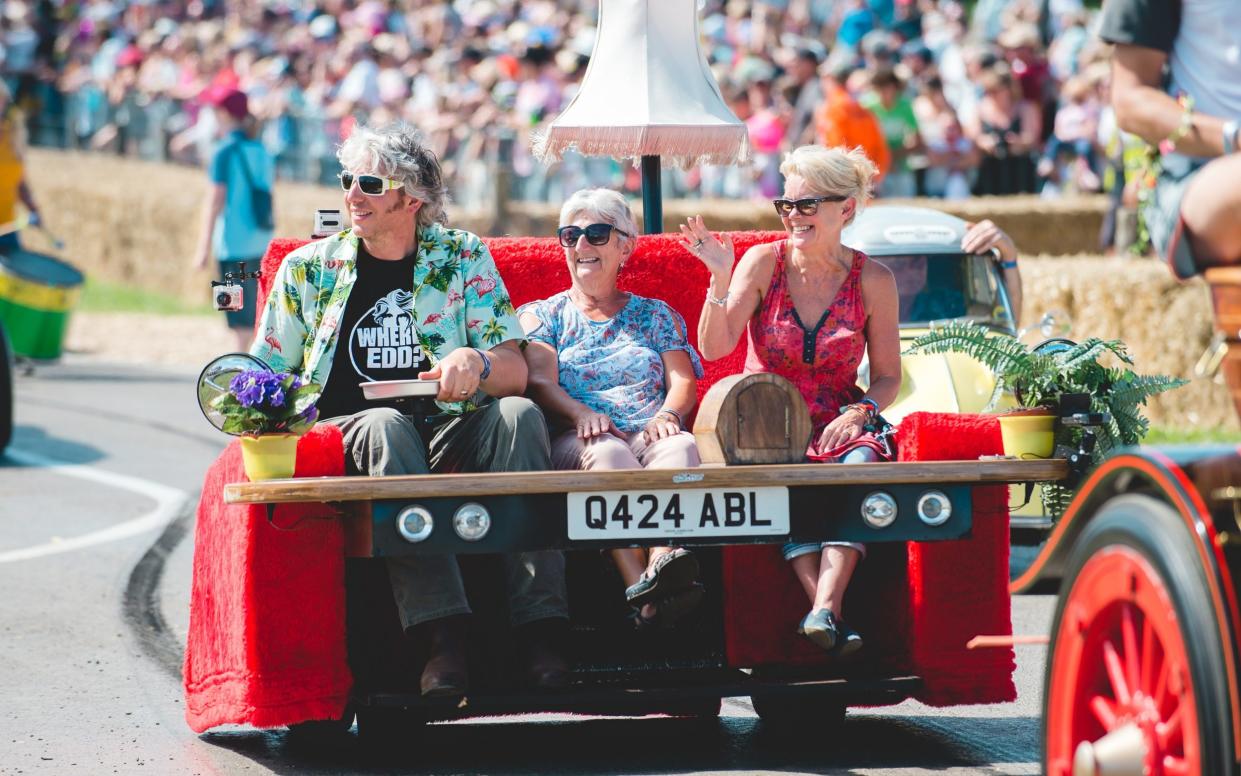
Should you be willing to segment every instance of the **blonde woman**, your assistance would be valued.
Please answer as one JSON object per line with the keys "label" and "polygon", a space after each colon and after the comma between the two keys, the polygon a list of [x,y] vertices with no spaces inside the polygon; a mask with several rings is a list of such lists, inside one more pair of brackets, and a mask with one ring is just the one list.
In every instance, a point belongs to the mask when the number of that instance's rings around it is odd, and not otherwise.
{"label": "blonde woman", "polygon": [[[866,204],[878,170],[861,149],[802,146],[789,154],[780,169],[785,178],[784,196],[773,201],[788,238],[749,249],[735,267],[732,240],[714,238],[701,217],[693,217],[681,226],[684,246],[710,270],[711,279],[698,330],[700,352],[710,361],[726,355],[747,335],[746,371],[780,374],[798,387],[810,410],[815,431],[808,452],[815,458],[849,462],[875,461],[880,455],[865,431],[897,396],[900,382],[897,286],[888,268],[841,244],[840,233]],[[812,603],[797,631],[832,654],[845,655],[862,647],[861,636],[842,621],[844,593],[865,548],[857,543],[786,544],[783,552]],[[857,371],[864,354],[870,354],[870,387],[865,393],[857,385]]]}
{"label": "blonde woman", "polygon": [[[552,465],[559,469],[690,468],[700,464],[694,438],[683,426],[696,401],[696,378],[702,375],[701,363],[687,339],[684,319],[666,303],[617,289],[617,277],[633,252],[638,231],[628,205],[619,193],[606,189],[576,191],[563,205],[558,233],[572,282],[568,290],[522,307],[518,315],[529,341],[525,354],[529,367],[528,395],[543,409],[551,429]],[[653,624],[671,626],[703,598],[695,556],[683,548],[619,548],[610,553],[627,587],[626,594],[638,628]]]}

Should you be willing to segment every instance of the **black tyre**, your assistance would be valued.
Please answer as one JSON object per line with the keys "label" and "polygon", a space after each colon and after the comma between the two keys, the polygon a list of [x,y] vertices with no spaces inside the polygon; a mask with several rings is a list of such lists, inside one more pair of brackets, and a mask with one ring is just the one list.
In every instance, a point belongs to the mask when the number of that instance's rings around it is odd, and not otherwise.
{"label": "black tyre", "polygon": [[328,743],[342,739],[351,729],[353,725],[355,714],[353,706],[349,704],[339,718],[326,720],[316,720],[299,723],[289,726],[288,733],[289,738],[296,743],[317,744]]}
{"label": "black tyre", "polygon": [[1107,735],[1112,745],[1128,736],[1127,752],[1138,751],[1133,739],[1140,732],[1148,763],[1156,761],[1165,772],[1220,774],[1232,772],[1234,764],[1227,667],[1214,606],[1199,552],[1182,517],[1167,505],[1144,495],[1125,495],[1110,500],[1081,532],[1066,568],[1052,630],[1052,645],[1045,674],[1043,728],[1044,772],[1052,776],[1073,774],[1074,758],[1103,758],[1098,742]]}
{"label": "black tyre", "polygon": [[843,723],[846,715],[846,706],[841,702],[828,698],[809,696],[777,695],[751,695],[750,699],[756,713],[763,723],[781,727],[796,728],[808,727],[820,730]]}
{"label": "black tyre", "polygon": [[14,363],[11,348],[4,327],[0,324],[0,453],[3,453],[11,439],[13,427],[13,383]]}
{"label": "black tyre", "polygon": [[400,707],[364,706],[358,708],[356,714],[359,740],[367,747],[378,749],[388,749],[410,743],[414,740],[425,726],[427,719],[423,714]]}

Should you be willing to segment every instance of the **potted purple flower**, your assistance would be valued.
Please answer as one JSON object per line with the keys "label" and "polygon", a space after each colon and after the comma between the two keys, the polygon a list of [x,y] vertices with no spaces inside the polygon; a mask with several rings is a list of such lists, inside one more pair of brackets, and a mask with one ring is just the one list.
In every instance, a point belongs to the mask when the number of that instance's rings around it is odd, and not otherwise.
{"label": "potted purple flower", "polygon": [[290,477],[294,474],[297,439],[312,427],[318,418],[318,410],[315,404],[322,392],[319,385],[306,382],[296,375],[263,369],[249,369],[236,374],[229,383],[228,391],[221,393],[210,402],[210,406],[223,420],[220,430],[241,437],[243,460],[247,475],[252,481]]}

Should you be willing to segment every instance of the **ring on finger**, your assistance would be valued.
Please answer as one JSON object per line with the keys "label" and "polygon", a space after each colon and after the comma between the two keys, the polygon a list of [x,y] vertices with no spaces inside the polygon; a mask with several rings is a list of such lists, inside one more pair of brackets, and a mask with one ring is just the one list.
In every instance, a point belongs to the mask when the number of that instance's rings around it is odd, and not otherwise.
{"label": "ring on finger", "polygon": [[692,248],[696,249],[700,248],[704,243],[704,240],[700,238],[694,242]]}

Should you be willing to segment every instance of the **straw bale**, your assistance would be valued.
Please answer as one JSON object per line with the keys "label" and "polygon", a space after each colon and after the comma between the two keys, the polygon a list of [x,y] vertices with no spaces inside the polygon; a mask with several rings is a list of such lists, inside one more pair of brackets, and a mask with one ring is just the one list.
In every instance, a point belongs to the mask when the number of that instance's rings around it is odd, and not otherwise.
{"label": "straw bale", "polygon": [[[1134,359],[1136,371],[1143,374],[1166,374],[1191,380],[1189,385],[1150,399],[1146,415],[1157,425],[1200,428],[1239,428],[1227,387],[1218,381],[1194,378],[1193,368],[1212,337],[1211,302],[1206,284],[1198,279],[1182,284],[1173,279],[1164,266],[1155,260],[1078,255],[1067,257],[1042,256],[1022,259],[1021,265],[1025,295],[1023,322],[1028,327],[1049,311],[1066,313],[1071,324],[1068,336],[1078,340],[1093,336],[1124,341]],[[1031,332],[1026,341],[1035,342],[1040,336]]]}

